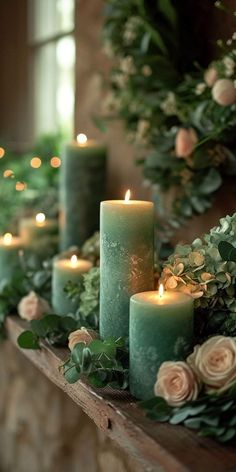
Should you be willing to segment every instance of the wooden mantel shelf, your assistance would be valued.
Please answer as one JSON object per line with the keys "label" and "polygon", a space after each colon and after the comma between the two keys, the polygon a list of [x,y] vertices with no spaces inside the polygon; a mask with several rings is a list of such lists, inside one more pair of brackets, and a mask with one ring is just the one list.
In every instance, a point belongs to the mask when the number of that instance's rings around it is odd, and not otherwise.
{"label": "wooden mantel shelf", "polygon": [[[68,384],[59,371],[59,367],[68,356],[68,350],[53,348],[44,343],[41,350],[21,350],[30,361],[37,367],[53,382],[73,399],[97,425],[101,429],[114,440],[130,455],[135,457],[142,464],[144,472],[204,472],[210,470],[217,472],[236,472],[236,448],[220,445],[212,440],[201,438],[191,431],[181,427],[155,423],[147,419],[135,402],[127,393],[114,391],[110,389],[95,389],[81,381],[72,385]],[[17,337],[27,327],[26,323],[16,317],[8,317],[6,325],[9,339],[17,346]]]}

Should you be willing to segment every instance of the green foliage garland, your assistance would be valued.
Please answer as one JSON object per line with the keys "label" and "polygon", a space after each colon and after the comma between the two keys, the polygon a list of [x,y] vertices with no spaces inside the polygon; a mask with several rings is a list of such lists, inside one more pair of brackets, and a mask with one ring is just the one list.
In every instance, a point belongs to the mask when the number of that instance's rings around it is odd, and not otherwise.
{"label": "green foliage garland", "polygon": [[[105,111],[110,117],[119,116],[126,124],[129,139],[136,144],[138,149],[143,149],[141,161],[145,180],[151,184],[157,199],[157,207],[163,226],[163,238],[168,239],[174,230],[195,214],[203,213],[212,205],[216,191],[221,187],[226,175],[236,173],[236,144],[235,140],[236,122],[236,93],[234,83],[236,76],[236,34],[225,44],[219,41],[221,59],[209,65],[205,72],[199,64],[200,57],[193,47],[199,42],[189,30],[187,26],[193,15],[188,15],[188,20],[183,26],[182,22],[191,7],[197,8],[190,2],[175,2],[170,0],[151,2],[144,0],[125,2],[118,0],[108,0],[104,30],[105,48],[108,54],[116,59],[111,76],[111,92],[108,96]],[[231,99],[222,101],[222,93],[228,93],[231,89]],[[227,80],[223,84],[219,84],[221,79]],[[186,152],[186,140],[190,148]],[[188,51],[192,51],[191,60]]]}
{"label": "green foliage garland", "polygon": [[225,443],[230,441],[236,438],[236,387],[234,386],[226,393],[220,394],[202,395],[196,400],[183,405],[183,406],[174,408],[168,405],[164,399],[160,397],[155,397],[152,399],[140,403],[146,412],[148,417],[159,422],[168,422],[173,425],[183,425],[190,429],[197,430],[200,436],[211,437],[220,442]]}
{"label": "green foliage garland", "polygon": [[191,245],[178,245],[173,254],[168,259],[164,267],[161,278],[167,290],[179,290],[190,294],[195,300],[196,328],[196,335],[201,341],[210,335],[219,334],[234,336],[236,335],[236,302],[235,297],[236,275],[235,249],[236,219],[236,214],[220,219],[219,225],[213,229],[201,239],[197,238]]}

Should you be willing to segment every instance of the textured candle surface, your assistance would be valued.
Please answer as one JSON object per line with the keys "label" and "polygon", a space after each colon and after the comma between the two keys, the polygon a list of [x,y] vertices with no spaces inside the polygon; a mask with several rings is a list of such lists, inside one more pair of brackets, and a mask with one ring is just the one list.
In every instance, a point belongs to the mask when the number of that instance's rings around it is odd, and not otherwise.
{"label": "textured candle surface", "polygon": [[88,272],[92,267],[92,265],[90,261],[80,259],[74,264],[71,263],[70,259],[56,259],[53,264],[52,285],[52,306],[55,313],[59,315],[66,315],[69,313],[74,313],[77,307],[77,301],[76,303],[70,299],[68,297],[64,290],[65,286],[69,281],[77,284],[81,279],[84,273]]}
{"label": "textured candle surface", "polygon": [[100,333],[103,338],[110,336],[120,337],[121,336],[128,336],[129,330],[129,304],[130,296],[135,293],[147,290],[152,290],[154,286],[154,213],[152,202],[136,201],[132,200],[126,203],[122,200],[115,201],[106,201],[101,203],[100,232],[101,230],[101,248],[100,275],[101,279],[100,292]]}
{"label": "textured candle surface", "polygon": [[167,292],[160,298],[157,291],[153,292],[146,292],[134,295],[130,301],[130,389],[132,394],[139,399],[147,399],[154,396],[154,385],[156,381],[157,372],[163,361],[183,359],[189,347],[191,348],[193,340],[193,299],[189,296],[180,292]]}
{"label": "textured candle surface", "polygon": [[22,243],[21,239],[17,237],[13,237],[11,244],[4,244],[4,239],[0,237],[0,281],[5,279],[10,280],[13,276],[17,276],[21,273],[21,269],[19,255],[19,251],[22,247]]}
{"label": "textured candle surface", "polygon": [[60,245],[62,250],[68,249],[72,245],[80,246],[99,228],[99,209],[100,201],[104,199],[105,195],[106,177],[106,148],[93,142],[89,142],[84,146],[79,145],[75,142],[66,146],[62,158],[62,165],[60,171],[60,201],[61,205],[60,232]]}

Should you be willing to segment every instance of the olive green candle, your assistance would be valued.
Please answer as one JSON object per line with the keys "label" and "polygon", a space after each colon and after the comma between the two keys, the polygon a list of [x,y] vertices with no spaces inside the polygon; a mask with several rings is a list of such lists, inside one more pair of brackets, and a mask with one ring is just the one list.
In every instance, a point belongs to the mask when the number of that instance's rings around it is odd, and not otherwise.
{"label": "olive green candle", "polygon": [[21,269],[19,256],[19,252],[22,247],[22,240],[18,237],[13,237],[10,233],[6,233],[0,240],[0,282],[4,280],[10,280],[14,276],[21,274]]}
{"label": "olive green candle", "polygon": [[62,157],[62,165],[60,171],[60,206],[61,210],[60,221],[60,244],[61,250],[65,250],[74,245],[81,246],[99,227],[99,211],[100,201],[104,199],[105,195],[106,177],[106,147],[92,140],[86,140],[86,136],[82,134],[78,136],[79,142],[75,141],[70,144],[66,145]]}
{"label": "olive green candle", "polygon": [[68,259],[55,259],[53,264],[52,283],[52,306],[55,314],[60,315],[66,315],[69,313],[74,313],[77,307],[77,305],[73,300],[69,299],[67,295],[64,290],[65,286],[69,281],[76,284],[80,281],[84,273],[88,272],[92,267],[92,263],[88,261],[83,259],[78,259],[75,255]]}
{"label": "olive green candle", "polygon": [[129,339],[130,345],[130,390],[133,395],[139,399],[146,399],[154,397],[154,385],[156,381],[157,373],[160,366],[164,361],[179,360],[185,357],[186,351],[193,344],[193,299],[188,295],[181,292],[166,292],[162,295],[155,291],[139,293],[131,297],[130,304],[130,335]]}
{"label": "olive green candle", "polygon": [[109,336],[119,337],[122,336],[127,337],[129,333],[129,301],[131,296],[135,293],[147,290],[152,290],[154,287],[154,210],[152,202],[131,200],[127,201],[123,200],[116,200],[112,201],[106,201],[101,203],[100,223],[101,240],[100,281],[100,333],[102,338]]}

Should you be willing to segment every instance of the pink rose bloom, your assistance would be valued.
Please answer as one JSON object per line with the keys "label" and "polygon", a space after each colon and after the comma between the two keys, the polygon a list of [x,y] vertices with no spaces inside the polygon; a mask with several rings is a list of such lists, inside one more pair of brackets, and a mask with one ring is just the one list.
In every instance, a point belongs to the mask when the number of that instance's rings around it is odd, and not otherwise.
{"label": "pink rose bloom", "polygon": [[233,104],[236,103],[236,89],[232,80],[228,79],[221,79],[216,81],[212,89],[212,94],[213,100],[217,103],[222,106],[228,106]]}
{"label": "pink rose bloom", "polygon": [[206,386],[207,390],[227,390],[236,380],[236,337],[214,336],[206,341],[204,344],[195,346],[194,351],[188,358],[187,362],[189,365],[195,372],[198,377]]}
{"label": "pink rose bloom", "polygon": [[208,86],[209,87],[213,87],[218,77],[217,72],[213,67],[211,67],[205,71],[204,78],[205,81]]}
{"label": "pink rose bloom", "polygon": [[82,328],[70,333],[68,340],[69,341],[68,346],[71,351],[72,351],[76,344],[80,343],[84,343],[86,345],[90,343],[90,342],[98,337],[98,334],[93,330],[82,327]]}
{"label": "pink rose bloom", "polygon": [[183,128],[180,128],[177,133],[175,141],[175,153],[177,157],[181,157],[184,158],[190,156],[193,151],[195,146],[198,141],[198,138],[196,133],[194,129],[192,128],[187,129]]}
{"label": "pink rose bloom", "polygon": [[168,361],[163,363],[160,368],[157,375],[157,380],[154,389],[155,395],[158,396],[163,397],[170,406],[177,407],[181,406],[187,402],[196,399],[198,395],[199,391],[199,385],[196,377],[194,373],[191,369],[186,363],[181,361],[175,362]]}
{"label": "pink rose bloom", "polygon": [[31,291],[28,295],[22,298],[18,305],[18,313],[21,318],[29,321],[42,318],[43,315],[52,312],[51,308],[46,300],[37,295],[34,291]]}

